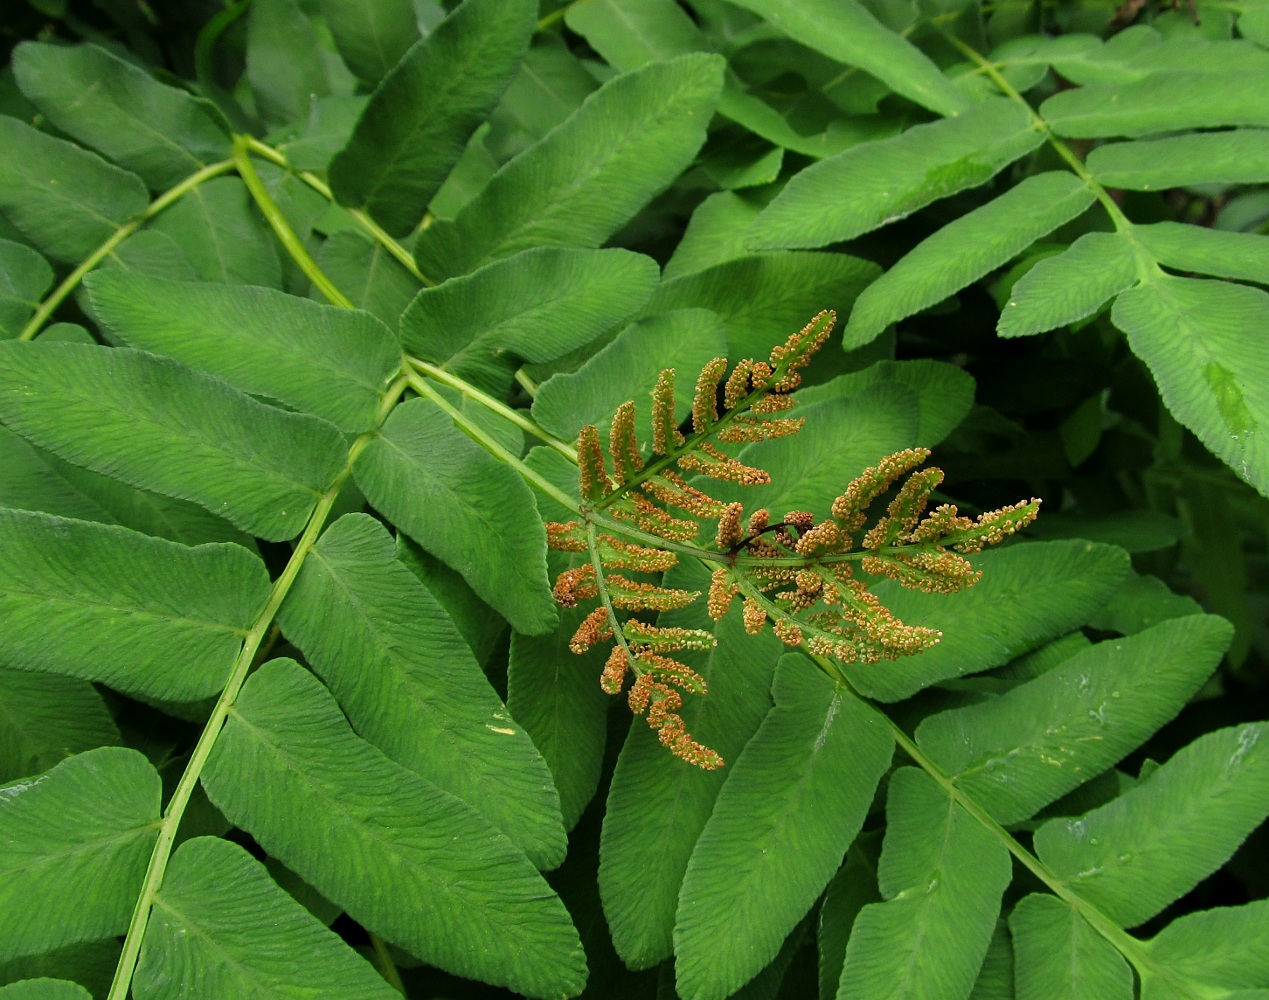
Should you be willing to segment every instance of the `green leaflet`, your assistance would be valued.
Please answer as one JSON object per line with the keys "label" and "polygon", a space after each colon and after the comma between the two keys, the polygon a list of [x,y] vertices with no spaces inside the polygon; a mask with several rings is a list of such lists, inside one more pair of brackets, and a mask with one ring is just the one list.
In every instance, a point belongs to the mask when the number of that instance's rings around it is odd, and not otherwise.
{"label": "green leaflet", "polygon": [[55,260],[77,263],[88,256],[119,227],[146,208],[149,200],[144,183],[136,176],[71,143],[49,136],[15,119],[0,114],[0,147],[7,153],[0,161],[0,211],[38,250]]}
{"label": "green leaflet", "polygon": [[497,166],[539,140],[578,109],[587,96],[599,87],[599,83],[558,35],[538,32],[518,71],[490,117],[489,147],[496,151],[495,162],[490,165],[489,176],[496,172]]}
{"label": "green leaflet", "polygon": [[969,1000],[1015,1000],[1014,983],[1015,979],[1014,960],[1011,942],[1005,923],[998,921]]}
{"label": "green leaflet", "polygon": [[235,541],[251,547],[250,539],[223,519],[194,504],[131,487],[110,478],[67,463],[31,445],[6,428],[0,427],[0,465],[6,472],[0,479],[0,506],[42,512],[63,517],[121,525],[143,533],[191,545],[219,541]]}
{"label": "green leaflet", "polygon": [[1203,613],[1203,609],[1193,598],[1172,592],[1160,579],[1152,576],[1130,573],[1123,584],[1088,623],[1092,628],[1118,632],[1127,635],[1136,634],[1164,620]]}
{"label": "green leaflet", "polygon": [[963,215],[920,243],[859,296],[843,334],[843,344],[848,350],[870,342],[890,324],[939,302],[1011,260],[1033,242],[1082,213],[1096,199],[1093,190],[1069,171],[1052,171],[1031,176],[987,204]]}
{"label": "green leaflet", "polygon": [[709,51],[709,42],[687,13],[673,0],[590,0],[567,7],[565,21],[570,29],[580,35],[611,65],[624,73],[656,60],[667,59],[693,52]]}
{"label": "green leaflet", "polygon": [[380,244],[372,242],[354,230],[340,230],[326,239],[314,255],[319,267],[356,307],[370,313],[395,330],[402,313],[421,287],[416,278]]}
{"label": "green leaflet", "polygon": [[[841,253],[801,253],[780,251],[747,255],[662,283],[645,308],[645,316],[670,310],[695,307],[710,309],[720,316],[727,326],[729,351],[734,361],[745,357],[765,359],[772,350],[824,308],[831,308],[843,315],[880,271],[873,263]],[[737,295],[735,289],[746,288],[746,295]]]}
{"label": "green leaflet", "polygon": [[15,983],[24,979],[57,978],[72,980],[87,987],[93,997],[105,997],[110,987],[120,953],[120,945],[116,939],[106,939],[59,948],[53,951],[12,960],[0,965],[0,983]]}
{"label": "green leaflet", "polygon": [[818,520],[826,516],[835,496],[841,493],[849,482],[881,457],[915,444],[919,419],[917,394],[902,382],[876,383],[849,397],[828,398],[808,406],[795,406],[789,415],[805,418],[806,424],[793,439],[797,446],[778,438],[745,445],[736,455],[744,464],[766,470],[771,476],[770,485],[744,486],[710,480],[707,490],[721,500],[743,502],[747,512],[765,507],[778,517],[791,510],[810,510]]}
{"label": "green leaflet", "polygon": [[733,765],[692,853],[680,892],[674,936],[678,992],[688,1000],[722,999],[749,980],[776,956],[784,939],[827,885],[863,822],[879,781],[889,765],[894,745],[883,721],[860,701],[829,680],[804,656],[782,656],[772,685],[775,705]]}
{"label": "green leaflet", "polygon": [[201,184],[159,215],[151,226],[176,242],[201,281],[280,287],[282,282],[281,266],[270,231],[257,216],[245,185],[237,177],[221,177]]}
{"label": "green leaflet", "polygon": [[163,84],[141,69],[94,45],[67,46],[27,42],[13,50],[13,70],[23,92],[56,127],[142,178],[152,190],[163,191],[203,167],[228,158],[232,154],[228,126],[213,104],[180,89]]}
{"label": "green leaflet", "polygon": [[1201,226],[1167,222],[1133,227],[1133,236],[1160,264],[1181,271],[1189,271],[1237,280],[1269,284],[1269,239],[1260,234],[1224,231]]}
{"label": "green leaflet", "polygon": [[400,319],[400,337],[406,351],[501,395],[507,390],[520,360],[537,363],[552,360],[583,346],[636,311],[652,295],[659,277],[654,260],[621,249],[579,250],[537,248],[488,265],[475,272],[420,291]]}
{"label": "green leaflet", "polygon": [[866,143],[810,166],[795,175],[753,224],[749,244],[758,248],[806,248],[850,239],[904,217],[941,198],[983,184],[1010,163],[1039,146],[1044,141],[1026,109],[1011,101],[993,98],[972,106],[957,117],[918,126],[892,138]]}
{"label": "green leaflet", "polygon": [[345,444],[334,426],[311,416],[281,411],[247,397],[226,384],[167,359],[137,351],[75,344],[0,342],[0,417],[14,430],[65,459],[139,487],[190,500],[224,516],[243,529],[269,540],[284,540],[300,533],[321,492],[329,486],[344,460]]}
{"label": "green leaflet", "polygon": [[433,196],[460,156],[470,136],[494,106],[522,60],[535,26],[537,6],[532,0],[467,0],[412,49],[375,90],[348,144],[330,163],[331,188],[341,204],[364,209],[393,235],[403,236],[417,226]]}
{"label": "green leaflet", "polygon": [[939,628],[943,633],[938,645],[922,654],[879,666],[852,664],[843,668],[851,682],[862,694],[886,702],[902,700],[933,683],[995,667],[1085,623],[1116,590],[1129,568],[1127,554],[1115,547],[1075,540],[1020,544],[974,556],[972,562],[984,573],[981,582],[954,595],[932,595],[904,589],[888,580],[870,588],[901,621]]}
{"label": "green leaflet", "polygon": [[[551,769],[554,785],[558,790],[565,829],[572,831],[597,790],[604,761],[608,712],[614,700],[602,691],[599,682],[607,652],[599,645],[581,655],[574,654],[567,645],[589,609],[559,608],[560,624],[554,632],[541,637],[512,632],[507,675],[507,705],[514,719],[524,727]],[[526,456],[525,463],[570,496],[580,500],[577,467],[551,448],[537,447]],[[546,496],[539,496],[539,509],[543,520],[567,521],[573,513]],[[547,554],[550,578],[588,556],[552,552]]]}
{"label": "green leaflet", "polygon": [[369,501],[421,545],[460,572],[476,592],[525,634],[544,634],[555,628],[558,619],[546,574],[546,536],[534,504],[532,491],[514,470],[501,463],[455,427],[451,419],[432,402],[420,398],[398,406],[358,458],[354,468],[355,479]]}
{"label": "green leaflet", "polygon": [[151,1000],[216,1000],[233,997],[243,1000],[329,996],[347,1000],[391,1000],[399,996],[371,966],[271,879],[266,869],[240,846],[217,838],[201,837],[184,842],[173,855],[156,899],[135,981],[136,994]]}
{"label": "green leaflet", "polygon": [[1149,366],[1167,408],[1211,450],[1263,494],[1269,495],[1269,445],[1259,432],[1269,421],[1269,381],[1262,376],[1269,368],[1269,342],[1259,334],[1262,318],[1269,314],[1269,293],[1241,285],[1160,275],[1120,295],[1111,311],[1112,322],[1127,333],[1131,349]]}
{"label": "green leaflet", "polygon": [[904,38],[881,23],[866,7],[851,0],[736,0],[737,4],[758,14],[796,40],[846,65],[859,67],[884,82],[894,91],[939,114],[955,115],[967,111],[968,100],[927,56]]}
{"label": "green leaflet", "polygon": [[853,923],[864,906],[881,900],[876,885],[876,872],[856,844],[847,853],[845,861],[825,891],[819,912],[817,935],[819,998],[830,1000],[835,996],[845,959],[845,953]]}
{"label": "green leaflet", "polygon": [[[686,653],[681,658],[706,679],[709,694],[686,699],[681,714],[694,738],[718,751],[729,764],[720,771],[704,771],[687,766],[670,755],[640,719],[635,719],[619,757],[608,795],[600,852],[599,891],[616,951],[631,968],[648,968],[671,956],[681,885],[697,839],[709,819],[720,790],[743,748],[759,727],[771,704],[769,693],[775,664],[783,647],[769,634],[757,637],[745,634],[737,606],[714,627],[719,644],[709,653]],[[658,616],[663,626],[710,627],[702,600],[679,611]],[[682,564],[667,575],[666,585],[704,590],[709,577],[702,567]]]}
{"label": "green leaflet", "polygon": [[393,539],[377,521],[364,514],[347,514],[324,532],[306,562],[277,619],[288,639],[298,646],[333,693],[358,734],[395,761],[472,806],[526,852],[540,868],[553,868],[563,860],[566,846],[556,794],[547,768],[527,735],[510,718],[448,615],[416,576],[396,558]]}
{"label": "green leaflet", "polygon": [[1192,134],[1153,140],[1105,144],[1091,151],[1085,164],[1100,183],[1108,187],[1142,190],[1157,190],[1208,183],[1261,183],[1269,181],[1269,130],[1244,129],[1234,131]]}
{"label": "green leaflet", "polygon": [[1269,66],[1256,72],[1212,74],[1180,71],[1158,73],[1134,82],[1085,86],[1060,92],[1044,101],[1038,112],[1058,135],[1077,138],[1132,137],[1185,129],[1240,125],[1269,127]]}
{"label": "green leaflet", "polygon": [[16,336],[34,312],[41,298],[53,284],[54,274],[50,266],[37,252],[19,243],[0,239],[0,339]]}
{"label": "green leaflet", "polygon": [[119,732],[100,695],[92,685],[83,680],[50,674],[29,673],[0,668],[0,784],[46,771],[71,755],[98,747],[121,743]]}
{"label": "green leaflet", "polygon": [[764,188],[757,191],[721,191],[709,196],[697,206],[669,261],[664,266],[662,276],[666,282],[748,255],[744,242],[749,227],[775,192]]}
{"label": "green leaflet", "polygon": [[421,269],[434,278],[466,273],[488,262],[536,246],[591,247],[600,245],[671,181],[700,149],[721,88],[722,59],[713,55],[693,54],[646,66],[613,79],[587,99],[578,110],[540,142],[506,164],[453,221],[439,220],[420,235],[416,252]]}
{"label": "green leaflet", "polygon": [[248,679],[202,777],[211,800],[234,822],[250,832],[261,845],[364,926],[433,965],[535,997],[572,996],[582,990],[586,964],[578,937],[562,904],[521,851],[467,805],[389,759],[353,734],[333,698],[312,675],[290,660],[275,660]]}
{"label": "green leaflet", "polygon": [[295,0],[261,0],[252,3],[247,19],[246,74],[259,114],[270,122],[292,122],[305,119],[312,100],[331,94],[329,73],[314,26]]}
{"label": "green leaflet", "polygon": [[141,753],[124,747],[105,747],[71,757],[40,776],[0,786],[0,961],[122,933],[126,929],[157,833],[160,799],[160,777]]}
{"label": "green leaflet", "polygon": [[913,767],[902,767],[890,777],[886,812],[888,822],[877,876],[884,902],[865,906],[855,921],[837,994],[838,1000],[875,1000],[879,997],[920,997],[926,1000],[954,1000],[968,996],[988,948],[999,911],[1001,895],[1012,874],[1009,855],[1002,841],[947,797],[929,776]]}
{"label": "green leaflet", "polygon": [[877,384],[898,383],[915,394],[918,402],[919,420],[914,439],[919,446],[931,447],[941,442],[965,417],[972,406],[975,386],[973,377],[954,365],[929,359],[919,359],[908,361],[880,361],[861,371],[843,374],[828,382],[799,389],[797,398],[803,413],[814,404],[836,398],[851,397]]}
{"label": "green leaflet", "polygon": [[1133,1000],[1133,974],[1121,954],[1066,903],[1051,895],[1031,894],[1016,905],[1009,921],[1016,958],[1017,994],[1019,1000],[1082,1000],[1095,997],[1099,1000]]}
{"label": "green leaflet", "polygon": [[0,510],[0,607],[7,626],[0,637],[0,660],[12,668],[61,674],[99,681],[126,691],[169,700],[194,700],[218,693],[228,675],[245,634],[263,606],[269,590],[267,573],[258,558],[237,544],[185,546],[117,527],[18,511]]}
{"label": "green leaflet", "polygon": [[1093,314],[1118,293],[1130,287],[1137,279],[1137,261],[1131,244],[1123,235],[1116,233],[1090,232],[1081,236],[1062,253],[1040,260],[1015,285],[998,321],[997,332],[1000,337],[1026,336],[1047,331],[1076,322]]}
{"label": "green leaflet", "polygon": [[366,85],[375,86],[395,66],[405,52],[420,37],[413,4],[408,0],[322,0],[321,9],[341,57],[356,76]]}
{"label": "green leaflet", "polygon": [[1269,953],[1263,946],[1269,932],[1269,901],[1261,900],[1240,906],[1223,907],[1188,914],[1175,920],[1142,946],[1156,967],[1161,967],[1165,975],[1158,976],[1145,972],[1142,977],[1142,1000],[1162,1000],[1173,996],[1168,979],[1177,977],[1195,984],[1205,984],[1233,989],[1261,989],[1269,987]]}
{"label": "green leaflet", "polygon": [[1122,759],[1180,711],[1216,667],[1233,634],[1225,619],[1205,614],[1167,620],[1131,637],[1099,643],[1075,654],[1041,676],[994,699],[928,717],[917,728],[917,741],[950,778],[1004,826],[1017,823]]}
{"label": "green leaflet", "polygon": [[245,392],[266,396],[334,423],[341,430],[359,432],[375,426],[387,383],[400,367],[400,350],[390,330],[368,313],[315,303],[271,289],[199,282],[175,282],[118,272],[91,275],[86,283],[99,320],[127,345],[171,357],[193,368],[217,376]]}
{"label": "green leaflet", "polygon": [[635,429],[641,440],[651,439],[651,392],[662,369],[673,368],[679,373],[675,385],[675,414],[684,420],[690,412],[696,374],[713,358],[728,355],[726,333],[716,315],[700,308],[669,311],[630,325],[576,371],[556,374],[541,386],[532,406],[532,416],[544,428],[565,439],[574,439],[584,424],[603,425],[625,401],[633,399],[636,407]]}
{"label": "green leaflet", "polygon": [[399,533],[396,538],[396,558],[411,571],[439,603],[460,633],[479,664],[486,665],[507,629],[505,622],[473,591],[460,574],[421,548],[406,535]]}
{"label": "green leaflet", "polygon": [[1266,723],[1225,728],[1199,737],[1119,798],[1077,819],[1053,819],[1039,828],[1034,838],[1037,855],[1066,885],[1125,927],[1132,927],[1156,914],[1225,862],[1242,841],[1265,818],[1269,796],[1269,756],[1265,748]]}
{"label": "green leaflet", "polygon": [[0,999],[5,1000],[91,1000],[91,995],[80,985],[64,980],[43,978],[23,981],[0,987]]}

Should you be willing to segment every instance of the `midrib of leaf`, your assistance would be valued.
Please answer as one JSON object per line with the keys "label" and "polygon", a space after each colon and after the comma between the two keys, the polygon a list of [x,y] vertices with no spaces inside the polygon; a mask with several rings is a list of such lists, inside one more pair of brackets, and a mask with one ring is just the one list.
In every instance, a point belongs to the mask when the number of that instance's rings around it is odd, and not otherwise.
{"label": "midrib of leaf", "polygon": [[246,637],[248,630],[228,625],[222,622],[178,616],[167,615],[103,601],[77,597],[68,597],[54,593],[46,593],[36,590],[0,590],[0,598],[12,596],[29,596],[36,597],[51,605],[69,605],[75,607],[88,606],[126,614],[136,619],[153,622],[186,624],[215,631],[221,631]]}
{"label": "midrib of leaf", "polygon": [[253,664],[266,633],[316,541],[357,457],[373,437],[405,389],[405,377],[398,377],[389,390],[378,412],[375,427],[359,436],[350,447],[345,464],[328,489],[321,495],[289,560],[271,589],[268,600],[249,630],[227,681],[193,750],[160,822],[158,836],[129,926],[120,959],[106,1000],[126,1000],[155,898],[161,886],[181,819],[213,748]]}
{"label": "midrib of leaf", "polygon": [[0,877],[7,878],[12,875],[24,872],[33,867],[46,863],[51,859],[60,858],[72,858],[98,850],[103,846],[132,839],[143,833],[159,827],[159,822],[151,822],[115,834],[103,839],[95,839],[87,843],[75,844],[63,849],[41,854],[29,862],[16,865],[7,865],[0,870]]}

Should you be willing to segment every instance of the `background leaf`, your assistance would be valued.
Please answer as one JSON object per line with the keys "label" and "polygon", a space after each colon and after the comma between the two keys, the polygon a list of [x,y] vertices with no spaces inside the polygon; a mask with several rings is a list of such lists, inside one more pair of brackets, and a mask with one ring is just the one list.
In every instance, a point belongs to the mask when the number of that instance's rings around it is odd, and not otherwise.
{"label": "background leaf", "polygon": [[1137,269],[1132,246],[1121,234],[1091,232],[1081,236],[1062,253],[1040,260],[1014,285],[1008,301],[1002,310],[997,329],[999,337],[1013,337],[1031,335],[1077,322],[1093,314],[1114,296],[1128,288],[1137,280]]}
{"label": "background leaf", "polygon": [[1123,957],[1070,906],[1053,896],[1032,893],[1019,902],[1009,920],[1017,960],[1018,996],[1027,1000],[1077,1000],[1082,997],[1097,997],[1106,1000],[1133,1000],[1133,974]]}
{"label": "background leaf", "polygon": [[330,163],[331,186],[341,204],[365,209],[393,235],[401,236],[413,229],[459,156],[471,135],[497,101],[524,56],[535,25],[537,5],[529,0],[466,0],[410,51],[376,89],[347,146]]}
{"label": "background leaf", "polygon": [[580,109],[544,139],[507,164],[453,221],[438,221],[419,238],[416,254],[421,270],[435,278],[468,272],[483,264],[535,246],[591,247],[600,245],[680,172],[704,142],[704,128],[717,102],[721,84],[721,60],[714,55],[694,54],[647,66],[614,79],[586,100]]}
{"label": "background leaf", "polygon": [[420,37],[414,9],[409,0],[322,0],[321,9],[342,58],[355,75],[365,84],[373,87],[392,69],[412,44]]}
{"label": "background leaf", "polygon": [[86,681],[49,674],[26,673],[18,670],[0,669],[0,783],[38,774],[51,768],[69,756],[105,745],[120,744],[120,734],[99,693]]}
{"label": "background leaf", "polygon": [[46,261],[35,251],[21,244],[6,240],[0,240],[0,337],[15,337],[35,310],[42,296],[52,285],[55,276]]}

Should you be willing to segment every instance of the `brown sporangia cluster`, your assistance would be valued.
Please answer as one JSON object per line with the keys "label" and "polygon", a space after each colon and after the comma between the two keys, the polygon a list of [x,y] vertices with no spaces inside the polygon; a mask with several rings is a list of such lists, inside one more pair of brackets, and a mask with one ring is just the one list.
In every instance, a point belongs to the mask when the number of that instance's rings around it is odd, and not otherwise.
{"label": "brown sporangia cluster", "polygon": [[[720,768],[723,758],[691,737],[680,715],[684,693],[706,694],[705,679],[669,653],[714,646],[711,631],[663,627],[632,615],[684,607],[701,594],[660,585],[659,576],[678,562],[674,551],[617,537],[626,524],[642,542],[652,535],[721,565],[712,578],[706,608],[713,619],[722,618],[737,595],[743,598],[743,625],[754,634],[769,622],[784,643],[847,661],[873,662],[918,653],[939,641],[939,631],[902,624],[855,575],[855,568],[928,592],[951,593],[973,584],[979,575],[964,557],[1020,529],[1036,517],[1038,499],[968,518],[947,503],[925,513],[943,472],[933,468],[916,471],[930,453],[913,448],[888,456],[856,478],[833,503],[830,518],[817,523],[809,512],[791,511],[774,524],[765,508],[745,516],[743,504],[721,502],[686,480],[690,474],[744,485],[767,484],[770,475],[727,454],[715,443],[740,444],[796,433],[803,420],[779,415],[791,408],[801,371],[832,330],[836,315],[826,310],[773,351],[768,361],[743,360],[728,373],[726,359],[712,359],[697,378],[691,411],[691,433],[684,434],[674,416],[674,369],[663,370],[653,391],[651,453],[646,459],[637,437],[634,402],[623,403],[611,422],[606,457],[598,428],[584,426],[578,444],[583,520],[546,525],[551,549],[588,554],[589,561],[559,574],[554,596],[564,607],[599,599],[569,642],[576,654],[610,640],[614,643],[599,683],[607,693],[618,694],[632,673],[628,702],[678,757],[704,768]],[[869,507],[907,475],[885,512],[865,533]],[[712,544],[699,541],[705,521],[715,521]],[[657,577],[656,581],[630,578],[630,572]]]}

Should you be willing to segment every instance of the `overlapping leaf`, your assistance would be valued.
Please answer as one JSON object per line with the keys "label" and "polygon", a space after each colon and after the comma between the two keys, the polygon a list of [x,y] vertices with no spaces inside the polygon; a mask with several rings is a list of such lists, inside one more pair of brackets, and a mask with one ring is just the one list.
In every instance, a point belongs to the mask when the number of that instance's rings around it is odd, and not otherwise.
{"label": "overlapping leaf", "polygon": [[391,1000],[398,995],[370,965],[272,880],[264,867],[239,846],[218,838],[200,837],[184,842],[173,855],[155,901],[135,979],[135,991],[147,1000],[199,1000],[205,998],[324,995],[350,1000]]}
{"label": "overlapping leaf", "polygon": [[1107,941],[1075,910],[1054,896],[1034,894],[1026,897],[1015,907],[1009,921],[1016,958],[1018,995],[1029,1000],[1079,1000],[1095,996],[1100,1000],[1133,1000],[1132,972],[1121,954]]}
{"label": "overlapping leaf", "polygon": [[902,768],[890,777],[887,805],[887,828],[877,874],[884,902],[866,905],[854,922],[836,1000],[868,1000],[880,996],[907,996],[943,1000],[968,997],[991,939],[1003,892],[1011,877],[1010,858],[1001,840],[949,798],[930,776],[914,768]]}
{"label": "overlapping leaf", "polygon": [[246,186],[236,177],[221,177],[201,184],[159,215],[151,226],[175,241],[201,281],[281,287],[282,270],[272,237],[261,219],[256,215]]}
{"label": "overlapping leaf", "polygon": [[138,175],[154,190],[168,189],[201,168],[228,158],[231,151],[228,127],[214,105],[180,89],[158,82],[142,69],[95,45],[68,46],[28,42],[13,50],[13,71],[23,92],[59,129],[86,145],[102,152],[118,165]]}
{"label": "overlapping leaf", "polygon": [[137,176],[112,165],[72,143],[49,136],[13,118],[0,115],[0,145],[7,153],[0,161],[0,210],[41,252],[56,260],[78,263],[114,233],[116,229],[146,208],[149,198],[144,184]]}
{"label": "overlapping leaf", "polygon": [[83,751],[120,743],[120,734],[98,691],[85,681],[57,675],[0,669],[0,783],[38,774],[53,767],[67,757]]}
{"label": "overlapping leaf", "polygon": [[432,402],[420,398],[398,406],[355,463],[356,481],[371,503],[428,550],[460,572],[476,592],[525,634],[544,634],[555,627],[557,618],[546,572],[546,536],[535,507],[532,492],[518,474],[492,456],[455,427],[451,419]]}
{"label": "overlapping leaf", "polygon": [[500,394],[510,383],[516,363],[549,361],[581,347],[632,314],[652,295],[659,277],[655,263],[649,258],[622,250],[573,250],[540,248],[526,251],[418,293],[400,319],[401,340],[406,351]]}
{"label": "overlapping leaf", "polygon": [[[535,25],[537,6],[530,0],[467,0],[411,49],[374,92],[346,148],[333,159],[330,168],[332,188],[341,204],[365,209],[393,235],[405,235],[419,222],[432,198],[461,154],[470,136],[496,102],[524,56]],[[411,20],[406,3],[405,21]]]}
{"label": "overlapping leaf", "polygon": [[0,240],[0,337],[14,337],[34,312],[42,295],[51,287],[54,278],[53,271],[42,257],[30,248],[8,240]]}
{"label": "overlapping leaf", "polygon": [[348,514],[329,528],[312,551],[278,618],[288,638],[301,649],[340,703],[356,732],[394,760],[473,806],[544,868],[554,867],[563,859],[565,844],[557,797],[546,765],[523,730],[510,717],[469,652],[463,638],[431,593],[395,556],[393,539],[379,523],[365,515]]}
{"label": "overlapping leaf", "polygon": [[264,847],[360,923],[431,964],[537,997],[576,995],[585,981],[585,959],[567,911],[522,852],[469,806],[392,761],[353,734],[333,698],[312,675],[290,660],[270,662],[247,682],[202,777],[213,802]]}
{"label": "overlapping leaf", "polygon": [[1130,242],[1120,234],[1093,232],[1080,236],[1065,252],[1040,260],[1017,282],[1001,314],[997,329],[1000,337],[1015,337],[1038,333],[1076,322],[1091,315],[1112,298],[1132,285],[1137,279],[1137,262]]}
{"label": "overlapping leaf", "polygon": [[691,855],[680,893],[674,934],[678,991],[686,998],[724,998],[753,977],[777,954],[783,941],[826,886],[862,824],[879,781],[890,762],[893,742],[882,720],[854,696],[834,684],[803,656],[784,656],[778,664],[773,687],[775,705],[731,769]]}
{"label": "overlapping leaf", "polygon": [[435,278],[468,272],[488,262],[535,246],[598,247],[680,172],[704,142],[705,128],[721,89],[722,61],[715,55],[693,54],[649,65],[611,80],[547,137],[505,165],[453,221],[439,220],[419,237],[416,256],[423,271]]}
{"label": "overlapping leaf", "polygon": [[984,183],[1010,163],[1034,149],[1044,141],[1026,109],[1011,101],[991,99],[972,106],[957,117],[915,127],[893,138],[866,143],[814,164],[797,174],[754,222],[748,241],[757,248],[810,248],[852,238],[908,215],[938,199]]}
{"label": "overlapping leaf", "polygon": [[268,397],[328,420],[345,431],[364,431],[374,426],[388,380],[400,368],[400,351],[390,330],[368,313],[322,305],[269,289],[198,282],[175,282],[118,272],[93,275],[88,282],[95,314],[124,344],[170,357],[225,380],[243,391]]}
{"label": "overlapping leaf", "polygon": [[1124,926],[1132,927],[1154,915],[1225,862],[1247,835],[1263,821],[1269,809],[1269,755],[1266,751],[1266,724],[1250,724],[1222,729],[1197,738],[1123,796],[1079,818],[1050,820],[1035,833],[1037,854],[1063,882]]}
{"label": "overlapping leaf", "polygon": [[842,338],[847,350],[865,344],[881,333],[887,325],[937,303],[1008,262],[1038,239],[1082,213],[1096,199],[1093,191],[1076,175],[1061,170],[1034,175],[987,204],[956,219],[919,244],[863,292],[856,303]]}

